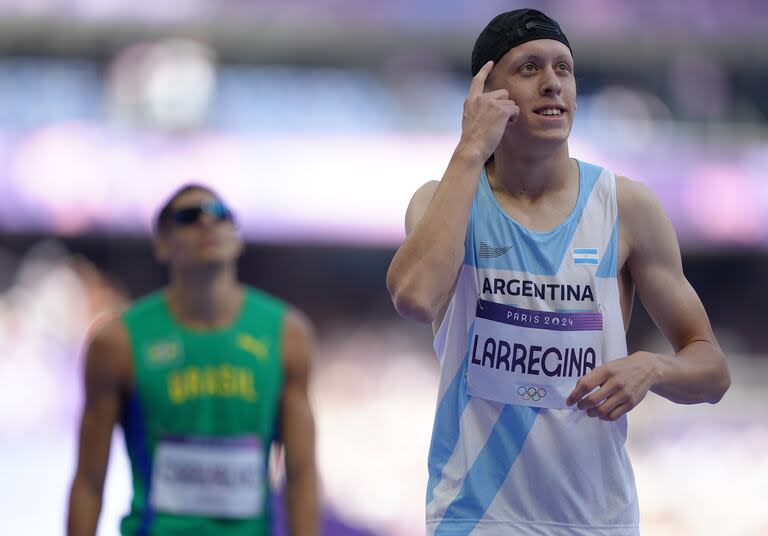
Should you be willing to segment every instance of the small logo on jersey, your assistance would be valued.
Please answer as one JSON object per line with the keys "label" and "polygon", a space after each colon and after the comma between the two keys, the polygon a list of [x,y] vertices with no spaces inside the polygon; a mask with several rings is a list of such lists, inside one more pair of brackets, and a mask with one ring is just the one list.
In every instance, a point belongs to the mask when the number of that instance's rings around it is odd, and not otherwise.
{"label": "small logo on jersey", "polygon": [[599,263],[598,252],[598,248],[573,248],[573,264],[583,264],[598,265]]}
{"label": "small logo on jersey", "polygon": [[517,390],[518,395],[524,400],[529,400],[538,401],[547,396],[547,392],[545,388],[541,387],[530,386],[526,386],[520,385]]}
{"label": "small logo on jersey", "polygon": [[480,242],[479,249],[479,258],[494,258],[502,256],[512,249],[513,245],[496,247],[484,242]]}
{"label": "small logo on jersey", "polygon": [[246,352],[250,353],[259,359],[262,360],[266,358],[268,353],[268,346],[264,341],[257,339],[249,334],[245,333],[240,333],[237,337],[237,345]]}
{"label": "small logo on jersey", "polygon": [[181,342],[180,341],[172,339],[153,343],[147,346],[146,352],[149,362],[156,364],[166,364],[177,359],[181,356],[182,350]]}

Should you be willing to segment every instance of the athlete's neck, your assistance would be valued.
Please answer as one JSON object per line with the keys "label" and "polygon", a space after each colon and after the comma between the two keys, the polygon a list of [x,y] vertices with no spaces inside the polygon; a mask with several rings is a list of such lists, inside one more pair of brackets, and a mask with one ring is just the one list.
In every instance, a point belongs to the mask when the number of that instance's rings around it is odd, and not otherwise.
{"label": "athlete's neck", "polygon": [[494,153],[494,158],[487,166],[487,172],[491,186],[496,191],[501,191],[511,196],[535,199],[554,191],[558,191],[564,187],[573,175],[575,169],[574,163],[569,156],[567,144],[562,144],[555,152],[544,155],[537,155],[514,153],[510,151],[498,150]]}
{"label": "athlete's neck", "polygon": [[166,294],[169,308],[178,321],[191,328],[202,329],[211,329],[225,327],[233,323],[238,316],[242,303],[244,292],[236,277],[235,266],[228,266],[217,269],[177,270],[172,271],[171,281]]}

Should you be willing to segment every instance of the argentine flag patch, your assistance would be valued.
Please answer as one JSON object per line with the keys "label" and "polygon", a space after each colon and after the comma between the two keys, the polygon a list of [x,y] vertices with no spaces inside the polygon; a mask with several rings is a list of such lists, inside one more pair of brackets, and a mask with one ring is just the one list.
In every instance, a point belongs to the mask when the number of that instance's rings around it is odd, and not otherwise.
{"label": "argentine flag patch", "polygon": [[598,253],[598,248],[573,248],[573,264],[586,264],[597,265],[599,264]]}

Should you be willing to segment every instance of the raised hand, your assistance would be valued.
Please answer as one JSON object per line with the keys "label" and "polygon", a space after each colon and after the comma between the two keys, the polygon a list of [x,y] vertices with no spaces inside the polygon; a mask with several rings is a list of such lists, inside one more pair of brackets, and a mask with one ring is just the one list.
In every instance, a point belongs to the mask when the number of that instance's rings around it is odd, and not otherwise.
{"label": "raised hand", "polygon": [[473,78],[464,105],[460,146],[475,153],[483,161],[487,160],[498,146],[508,123],[517,119],[519,112],[519,107],[509,97],[507,89],[501,89],[485,92],[485,82],[494,65],[493,61],[488,61]]}

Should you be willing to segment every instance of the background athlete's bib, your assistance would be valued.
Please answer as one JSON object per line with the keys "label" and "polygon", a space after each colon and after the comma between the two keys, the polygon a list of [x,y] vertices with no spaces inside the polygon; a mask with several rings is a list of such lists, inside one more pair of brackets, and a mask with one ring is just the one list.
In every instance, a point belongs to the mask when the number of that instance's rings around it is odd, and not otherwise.
{"label": "background athlete's bib", "polygon": [[565,400],[574,388],[579,378],[603,363],[603,321],[601,312],[575,312],[567,313],[535,311],[478,299],[473,332],[470,341],[470,357],[467,372],[467,394],[505,403],[554,409],[566,409]]}
{"label": "background athlete's bib", "polygon": [[262,514],[264,489],[263,474],[264,454],[261,442],[257,437],[239,438],[180,438],[161,441],[156,448],[151,493],[152,506],[157,511],[175,514],[224,518],[245,518]]}

